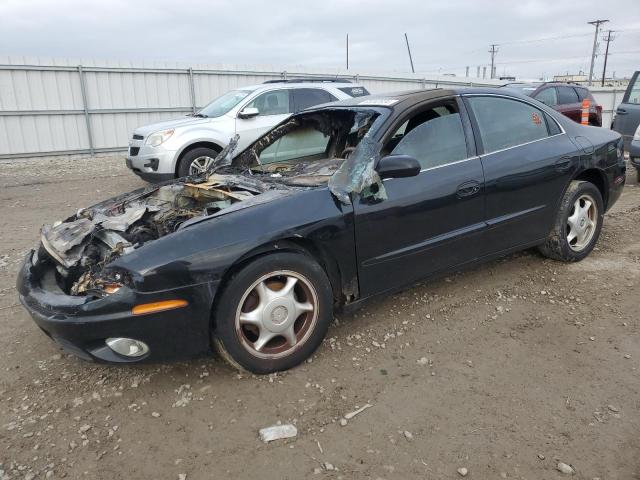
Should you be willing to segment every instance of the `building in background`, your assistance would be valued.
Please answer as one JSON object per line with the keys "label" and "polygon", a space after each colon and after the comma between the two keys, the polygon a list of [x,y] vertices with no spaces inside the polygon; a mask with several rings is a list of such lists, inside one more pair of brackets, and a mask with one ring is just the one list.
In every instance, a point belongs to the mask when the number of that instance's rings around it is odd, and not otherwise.
{"label": "building in background", "polygon": [[[588,86],[588,75],[584,74],[581,70],[578,74],[572,74],[554,75],[553,80],[555,82],[562,82],[571,83]],[[617,87],[625,87],[629,84],[630,78],[605,78],[604,86]],[[594,77],[592,83],[597,86],[601,86],[601,78]]]}

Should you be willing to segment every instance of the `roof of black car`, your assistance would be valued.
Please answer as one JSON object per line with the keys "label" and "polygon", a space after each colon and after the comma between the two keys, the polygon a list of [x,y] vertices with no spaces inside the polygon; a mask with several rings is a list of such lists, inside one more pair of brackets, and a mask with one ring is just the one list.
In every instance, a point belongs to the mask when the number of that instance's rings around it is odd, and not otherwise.
{"label": "roof of black car", "polygon": [[[423,102],[423,101],[441,97],[462,94],[474,94],[483,93],[504,94],[505,92],[499,88],[461,87],[444,89],[440,88],[411,90],[394,92],[357,97],[339,101],[324,104],[319,108],[330,107],[362,107],[366,106],[395,108],[399,107],[406,108],[411,105]],[[509,92],[509,94],[518,97],[517,93]]]}

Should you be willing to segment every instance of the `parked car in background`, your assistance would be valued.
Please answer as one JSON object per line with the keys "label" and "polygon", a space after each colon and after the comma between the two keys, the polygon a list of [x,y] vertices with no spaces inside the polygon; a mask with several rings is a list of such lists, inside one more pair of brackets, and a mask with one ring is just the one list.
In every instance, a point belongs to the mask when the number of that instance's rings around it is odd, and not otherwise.
{"label": "parked car in background", "polygon": [[640,124],[640,71],[636,71],[628,85],[621,103],[616,109],[611,128],[621,134],[624,140],[625,150],[630,151],[632,140],[635,134],[636,139],[640,137],[640,132],[637,131]]}
{"label": "parked car in background", "polygon": [[587,98],[590,102],[589,119],[589,125],[596,126],[602,126],[602,108],[596,101],[592,94],[587,88],[582,86],[558,82],[549,82],[545,83],[511,83],[504,85],[504,87],[534,98],[539,101],[577,122],[581,123],[582,105],[582,101]]}
{"label": "parked car in background", "polygon": [[[606,213],[623,191],[626,169],[620,135],[608,129],[583,127],[530,98],[502,89],[458,89],[423,90],[345,100],[294,114],[236,154],[219,155],[209,172],[122,195],[79,211],[69,219],[42,228],[40,245],[28,254],[16,283],[21,301],[44,332],[65,349],[87,360],[125,364],[159,361],[210,353],[214,345],[229,363],[256,373],[268,373],[293,367],[308,358],[321,343],[338,307],[353,308],[371,297],[392,292],[416,282],[537,245],[544,256],[566,262],[582,261],[596,245]],[[283,158],[271,151],[279,141],[289,145]],[[323,147],[310,152],[309,143],[323,137]]]}
{"label": "parked car in background", "polygon": [[362,96],[370,94],[365,87],[343,80],[310,78],[290,80],[271,80],[259,85],[247,86],[226,93],[192,115],[139,127],[134,131],[129,143],[127,166],[136,174],[147,181],[162,181],[204,172],[218,154],[235,134],[239,135],[238,149],[242,150],[272,127],[294,113],[319,104]]}

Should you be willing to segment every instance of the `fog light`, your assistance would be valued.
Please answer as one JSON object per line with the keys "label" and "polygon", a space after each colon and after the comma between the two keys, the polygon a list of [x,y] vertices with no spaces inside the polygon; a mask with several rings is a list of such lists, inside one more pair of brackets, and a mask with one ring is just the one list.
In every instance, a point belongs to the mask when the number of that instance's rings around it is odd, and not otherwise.
{"label": "fog light", "polygon": [[118,338],[108,338],[105,342],[113,351],[121,355],[129,357],[139,357],[144,355],[149,352],[149,347],[144,342],[133,339],[116,337]]}

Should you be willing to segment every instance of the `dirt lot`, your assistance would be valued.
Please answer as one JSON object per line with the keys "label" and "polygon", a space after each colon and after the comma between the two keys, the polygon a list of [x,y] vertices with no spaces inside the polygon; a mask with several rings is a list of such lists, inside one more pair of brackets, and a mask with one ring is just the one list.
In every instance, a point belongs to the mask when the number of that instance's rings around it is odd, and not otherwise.
{"label": "dirt lot", "polygon": [[[577,479],[640,479],[639,297],[640,281],[640,191],[631,172],[623,197],[607,217],[598,250],[580,264],[565,265],[545,259],[532,250],[370,303],[354,315],[339,315],[326,341],[311,361],[287,373],[262,377],[236,373],[216,359],[204,358],[177,364],[122,368],[93,365],[68,356],[39,331],[17,301],[14,282],[22,257],[37,241],[41,224],[68,216],[78,208],[143,184],[124,169],[122,159],[28,161],[15,164],[0,164],[0,202],[2,217],[0,242],[0,478],[179,479],[295,479],[308,478],[456,479],[463,466],[471,479],[552,479],[568,477],[555,470],[559,460],[575,467]],[[265,445],[258,440],[257,431],[279,421],[297,424],[298,438]],[[367,404],[373,405],[341,426],[341,416]]]}

